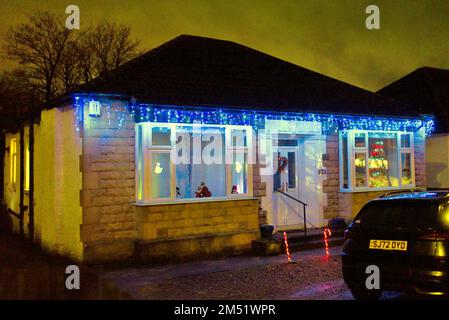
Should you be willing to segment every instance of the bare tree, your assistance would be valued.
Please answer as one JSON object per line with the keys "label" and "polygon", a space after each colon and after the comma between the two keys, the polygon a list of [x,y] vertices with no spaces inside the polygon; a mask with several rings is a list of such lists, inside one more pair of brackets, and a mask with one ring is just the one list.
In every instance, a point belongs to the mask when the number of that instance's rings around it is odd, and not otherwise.
{"label": "bare tree", "polygon": [[129,26],[120,25],[104,20],[90,30],[84,41],[84,46],[90,49],[95,59],[94,63],[95,71],[99,74],[113,70],[125,62],[135,57],[140,53],[138,49],[140,41],[131,39],[131,31]]}
{"label": "bare tree", "polygon": [[83,56],[79,42],[77,40],[73,40],[68,42],[66,47],[62,54],[60,63],[56,73],[57,79],[61,84],[64,93],[67,93],[71,91],[75,88],[77,84],[81,83],[83,79],[83,69],[82,58]]}
{"label": "bare tree", "polygon": [[69,30],[65,26],[64,17],[46,12],[39,12],[29,17],[27,22],[10,28],[5,37],[5,45],[3,50],[7,58],[18,62],[22,71],[22,76],[27,76],[29,81],[33,86],[33,90],[40,95],[41,100],[47,104],[51,102],[56,94],[70,92],[80,83],[89,81],[102,73],[116,68],[139,54],[139,41],[131,38],[130,27],[113,23],[106,21],[102,21],[94,27],[87,27],[82,31]]}
{"label": "bare tree", "polygon": [[10,28],[5,37],[6,44],[4,48],[7,57],[18,62],[35,84],[42,87],[43,94],[43,99],[45,103],[50,103],[56,92],[56,76],[64,51],[73,32],[65,27],[63,18],[47,12],[39,12],[34,15],[29,17],[27,22]]}
{"label": "bare tree", "polygon": [[25,70],[21,69],[14,69],[16,70],[2,72],[0,75],[0,112],[3,118],[4,117],[18,118],[25,117],[30,110],[30,100],[34,92],[37,92],[37,89],[33,83],[29,82],[29,76]]}

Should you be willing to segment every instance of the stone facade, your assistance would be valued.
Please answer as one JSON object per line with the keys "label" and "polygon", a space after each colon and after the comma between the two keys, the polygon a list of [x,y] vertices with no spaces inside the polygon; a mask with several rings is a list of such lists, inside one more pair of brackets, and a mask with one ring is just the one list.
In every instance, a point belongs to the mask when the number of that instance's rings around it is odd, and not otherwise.
{"label": "stone facade", "polygon": [[339,204],[339,154],[338,137],[337,133],[332,135],[326,135],[326,149],[327,159],[323,161],[323,165],[327,170],[326,180],[323,180],[323,191],[327,197],[327,203],[323,209],[323,215],[325,219],[328,219],[339,216],[340,211]]}
{"label": "stone facade", "polygon": [[[81,227],[81,237],[85,262],[99,262],[137,258],[146,260],[183,259],[190,257],[201,257],[226,253],[240,253],[250,250],[251,241],[259,236],[259,225],[267,223],[266,212],[262,207],[261,198],[267,195],[266,183],[261,180],[259,160],[253,167],[253,198],[236,200],[211,200],[199,202],[141,206],[135,206],[135,122],[127,116],[119,129],[119,112],[112,112],[105,116],[103,111],[103,115],[98,118],[87,117],[79,131],[84,145],[79,165],[83,178],[83,187],[80,193],[80,201],[83,211],[83,219]],[[323,213],[325,219],[336,217],[352,218],[366,202],[383,194],[385,192],[341,192],[339,185],[339,157],[338,134],[326,135],[326,155],[322,165],[327,169],[326,178],[323,182],[323,192],[327,195]],[[415,177],[417,186],[425,185],[425,136],[418,133],[414,137],[415,155]],[[114,111],[118,106],[124,113],[126,103],[118,101],[103,101],[103,110],[108,103]]]}
{"label": "stone facade", "polygon": [[178,260],[189,259],[193,257],[204,258],[216,255],[229,254],[238,254],[250,251],[251,241],[259,236],[259,225],[257,213],[259,205],[258,198],[252,199],[226,200],[222,201],[214,200],[202,202],[182,203],[142,206],[137,207],[138,224],[138,239],[136,247],[138,258],[145,261]]}
{"label": "stone facade", "polygon": [[[139,258],[146,260],[162,260],[170,258],[183,258],[226,253],[235,254],[248,251],[252,241],[259,236],[259,227],[260,198],[229,201],[212,201],[178,204],[137,207],[133,204],[135,200],[135,124],[128,116],[119,129],[118,112],[110,112],[107,117],[104,109],[108,103],[113,111],[120,106],[125,113],[124,102],[116,101],[102,101],[103,112],[101,117],[85,119],[84,124],[80,131],[83,142],[83,154],[80,160],[80,167],[83,177],[83,188],[80,193],[80,202],[83,209],[83,221],[81,227],[81,237],[84,253],[84,261],[92,263]],[[254,174],[253,183],[254,195],[261,196],[265,194],[265,184],[261,182],[258,168],[256,164],[253,169]]]}
{"label": "stone facade", "polygon": [[[253,195],[258,198],[259,225],[267,224],[267,211],[262,208],[262,197],[267,196],[267,189],[266,182],[262,181],[262,177],[260,173],[261,163],[260,158],[259,160],[260,155],[257,151],[259,148],[259,144],[258,142],[254,144],[257,149],[255,153],[256,157],[256,163],[252,165],[253,177]],[[254,141],[258,141],[255,138]]]}
{"label": "stone facade", "polygon": [[417,187],[422,187],[427,186],[426,171],[426,158],[425,154],[426,142],[425,134],[423,129],[422,129],[414,134],[414,145],[415,167],[415,181]]}
{"label": "stone facade", "polygon": [[[134,122],[127,119],[119,129],[118,124],[117,113],[112,113],[107,117],[103,106],[103,115],[98,118],[88,118],[81,129],[83,144],[83,153],[80,162],[83,175],[83,188],[80,195],[83,212],[83,222],[81,226],[81,240],[84,246],[84,261],[93,262],[111,260],[121,260],[131,258],[134,254],[134,243],[137,234],[136,227],[136,210],[132,204],[135,200],[134,192],[135,170],[135,135]],[[120,106],[123,102],[106,102],[115,108],[116,104]]]}
{"label": "stone facade", "polygon": [[[324,218],[343,217],[349,220],[353,218],[368,201],[377,198],[385,193],[385,191],[359,192],[340,192],[339,179],[339,157],[338,134],[334,134],[326,136],[326,144],[327,160],[324,161],[324,165],[327,169],[327,179],[323,183],[323,190],[327,197],[327,204],[324,208]],[[422,187],[426,186],[425,155],[425,136],[422,129],[414,134],[415,179],[416,187]]]}

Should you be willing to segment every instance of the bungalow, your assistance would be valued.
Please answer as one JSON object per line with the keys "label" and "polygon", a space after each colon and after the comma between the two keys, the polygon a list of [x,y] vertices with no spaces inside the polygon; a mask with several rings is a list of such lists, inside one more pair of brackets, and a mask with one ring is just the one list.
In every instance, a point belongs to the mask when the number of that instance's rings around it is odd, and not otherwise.
{"label": "bungalow", "polygon": [[233,254],[249,250],[252,239],[259,238],[259,224],[272,224],[279,230],[327,226],[328,219],[336,217],[351,218],[366,201],[388,191],[425,185],[425,138],[433,129],[433,119],[407,109],[406,105],[273,57],[233,42],[193,36],[182,35],[148,52],[85,85],[41,112],[39,121],[22,129],[22,134],[8,132],[5,137],[4,197],[11,211],[19,213],[14,221],[14,230],[26,233],[44,248],[86,262],[121,260],[135,257],[146,261],[228,253]]}
{"label": "bungalow", "polygon": [[449,70],[427,67],[422,67],[393,82],[377,93],[394,98],[410,105],[410,109],[416,110],[418,112],[432,113],[439,120],[435,127],[435,133],[426,140],[426,148],[427,152],[426,163],[427,186],[435,188],[449,188],[449,82]]}

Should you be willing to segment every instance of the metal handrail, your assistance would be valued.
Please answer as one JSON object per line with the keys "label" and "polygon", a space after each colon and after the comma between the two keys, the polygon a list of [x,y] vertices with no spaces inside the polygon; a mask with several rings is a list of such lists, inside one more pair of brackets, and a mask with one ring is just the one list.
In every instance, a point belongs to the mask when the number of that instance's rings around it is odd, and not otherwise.
{"label": "metal handrail", "polygon": [[13,209],[8,208],[7,211],[7,213],[19,219],[20,220],[21,218],[19,214],[12,210]]}
{"label": "metal handrail", "polygon": [[304,206],[309,206],[306,203],[286,193],[279,189],[275,188],[274,187],[274,191],[276,191],[283,194],[288,197],[300,203]]}
{"label": "metal handrail", "polygon": [[316,227],[306,219],[306,207],[308,206],[307,203],[304,202],[290,195],[279,189],[275,188],[273,188],[274,190],[275,191],[280,193],[295,201],[299,203],[303,206],[303,215],[304,233],[304,239],[306,243],[307,241],[307,222],[313,226]]}

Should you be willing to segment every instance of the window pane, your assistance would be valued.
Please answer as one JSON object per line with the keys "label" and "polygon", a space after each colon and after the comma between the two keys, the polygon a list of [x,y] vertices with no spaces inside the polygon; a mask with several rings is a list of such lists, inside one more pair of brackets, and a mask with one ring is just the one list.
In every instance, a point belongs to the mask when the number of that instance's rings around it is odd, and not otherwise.
{"label": "window pane", "polygon": [[171,144],[171,129],[166,127],[152,127],[152,145],[155,146],[170,146]]}
{"label": "window pane", "polygon": [[232,185],[231,194],[243,194],[248,192],[247,187],[247,171],[248,167],[247,160],[247,153],[233,153],[233,160],[231,166],[231,177]]}
{"label": "window pane", "polygon": [[215,197],[226,196],[226,175],[225,152],[225,128],[198,127],[194,128],[189,126],[180,126],[176,128],[177,139],[176,154],[178,158],[176,164],[176,182],[177,198],[185,199],[199,197]]}
{"label": "window pane", "polygon": [[296,188],[296,161],[295,152],[288,152],[288,184],[289,188]]}
{"label": "window pane", "polygon": [[354,138],[354,143],[355,147],[360,148],[365,148],[366,146],[366,133],[355,133]]}
{"label": "window pane", "polygon": [[411,146],[410,139],[410,135],[408,134],[401,134],[401,148],[410,148]]}
{"label": "window pane", "polygon": [[369,187],[373,188],[390,187],[395,187],[399,186],[399,175],[396,133],[375,133],[369,132]]}
{"label": "window pane", "polygon": [[232,146],[235,147],[246,147],[247,145],[247,130],[237,129],[232,129],[231,132],[231,136]]}
{"label": "window pane", "polygon": [[365,187],[367,186],[366,179],[366,154],[364,153],[356,153],[354,162],[355,168],[355,186],[358,187]]}
{"label": "window pane", "polygon": [[402,183],[403,185],[407,185],[412,184],[411,165],[411,154],[409,153],[403,153],[401,154],[402,172]]}
{"label": "window pane", "polygon": [[151,165],[151,198],[166,198],[170,197],[170,153],[166,152],[164,153],[152,152],[151,157],[152,158]]}

